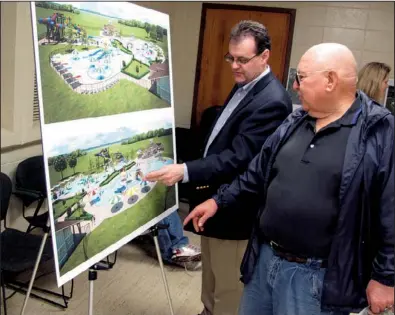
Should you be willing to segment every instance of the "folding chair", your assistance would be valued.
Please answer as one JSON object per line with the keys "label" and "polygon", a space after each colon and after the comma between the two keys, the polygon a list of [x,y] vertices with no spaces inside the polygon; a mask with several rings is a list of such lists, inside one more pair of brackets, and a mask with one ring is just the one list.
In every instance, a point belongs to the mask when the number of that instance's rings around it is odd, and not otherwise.
{"label": "folding chair", "polygon": [[[10,178],[6,175],[0,172],[0,196],[1,204],[0,221],[4,221],[4,231],[0,234],[1,242],[1,287],[3,294],[3,300],[4,314],[6,314],[6,301],[5,290],[7,288],[26,295],[28,284],[17,280],[17,277],[22,273],[33,270],[36,262],[42,240],[42,236],[23,232],[12,228],[8,228],[6,222],[6,217],[8,210],[9,202],[12,190],[12,184]],[[30,296],[62,308],[67,308],[68,304],[68,300],[72,297],[74,283],[72,279],[69,297],[65,295],[64,286],[62,286],[62,294],[34,286]],[[40,263],[45,263],[54,259],[51,242],[47,241],[44,246],[43,253],[41,257]],[[53,300],[47,299],[47,294],[58,298],[62,298],[63,304]]]}
{"label": "folding chair", "polygon": [[[39,212],[47,196],[45,177],[44,164],[43,155],[31,157],[23,161],[17,166],[15,178],[15,188],[14,195],[21,200],[22,204],[23,217],[28,221],[29,225],[26,232],[27,233],[38,227],[41,228],[45,228],[48,220],[48,210],[40,215]],[[32,216],[26,215],[26,208],[35,202],[37,202],[37,206]]]}

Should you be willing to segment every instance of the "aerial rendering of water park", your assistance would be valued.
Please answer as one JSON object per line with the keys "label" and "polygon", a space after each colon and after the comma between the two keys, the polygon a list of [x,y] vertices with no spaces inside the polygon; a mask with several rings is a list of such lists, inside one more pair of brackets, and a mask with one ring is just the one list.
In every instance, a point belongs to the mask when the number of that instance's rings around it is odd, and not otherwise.
{"label": "aerial rendering of water park", "polygon": [[[171,109],[160,109],[151,114],[149,118],[141,112],[96,118],[50,125],[52,137],[47,137],[48,164],[52,210],[54,221],[57,257],[61,276],[70,271],[155,218],[166,210],[175,206],[176,202],[175,189],[155,182],[144,181],[145,174],[174,162],[172,131]],[[130,120],[140,122],[130,126]],[[80,130],[88,130],[82,137]]]}
{"label": "aerial rendering of water park", "polygon": [[151,109],[171,107],[171,101],[168,40],[168,25],[155,16],[160,13],[152,10],[149,22],[136,11],[136,6],[130,3],[120,3],[110,6],[105,3],[77,2],[70,4],[51,2],[35,2],[36,35],[39,58],[45,123],[50,123]]}

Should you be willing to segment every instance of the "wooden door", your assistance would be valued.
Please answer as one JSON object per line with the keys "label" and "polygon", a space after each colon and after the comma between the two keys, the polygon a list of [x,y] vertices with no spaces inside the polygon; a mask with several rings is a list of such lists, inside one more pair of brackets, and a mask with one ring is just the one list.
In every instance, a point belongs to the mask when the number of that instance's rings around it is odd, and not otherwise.
{"label": "wooden door", "polygon": [[196,72],[191,127],[198,127],[203,111],[207,108],[216,105],[222,106],[234,84],[233,76],[229,64],[225,62],[223,57],[228,51],[229,37],[232,27],[242,20],[254,20],[259,22],[267,27],[272,44],[272,49],[269,64],[273,72],[280,81],[286,86],[287,76],[289,65],[295,15],[295,9],[289,9],[249,6],[244,6],[220,4],[211,4],[203,3],[200,34],[198,56]]}

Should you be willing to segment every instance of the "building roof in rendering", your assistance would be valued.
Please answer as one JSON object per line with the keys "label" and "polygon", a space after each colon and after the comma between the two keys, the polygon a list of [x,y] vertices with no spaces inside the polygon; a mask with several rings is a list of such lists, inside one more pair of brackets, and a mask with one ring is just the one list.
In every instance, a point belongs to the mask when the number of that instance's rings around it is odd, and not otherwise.
{"label": "building roof in rendering", "polygon": [[163,63],[155,63],[150,66],[150,74],[149,79],[152,80],[156,80],[162,77],[170,76],[169,75],[169,65],[167,60]]}

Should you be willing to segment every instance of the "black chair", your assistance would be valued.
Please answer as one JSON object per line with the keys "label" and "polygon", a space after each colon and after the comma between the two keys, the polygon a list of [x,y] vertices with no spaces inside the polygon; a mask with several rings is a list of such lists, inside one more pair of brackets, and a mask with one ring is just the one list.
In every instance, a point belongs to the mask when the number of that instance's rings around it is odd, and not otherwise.
{"label": "black chair", "polygon": [[175,128],[176,149],[177,159],[177,163],[184,163],[182,162],[193,160],[197,158],[198,148],[195,141],[196,139],[195,135],[191,129],[179,127]]}
{"label": "black chair", "polygon": [[221,110],[222,106],[215,105],[205,109],[202,114],[199,127],[197,132],[198,134],[198,140],[201,147],[203,147],[204,143],[204,142],[209,135],[212,126],[218,115],[220,110]]}
{"label": "black chair", "polygon": [[[200,158],[201,156],[201,151],[204,150],[204,144],[205,140],[208,135],[221,107],[222,106],[212,106],[206,109],[205,109],[202,115],[199,127],[191,129],[176,127],[176,143],[177,163],[182,163]],[[189,204],[190,196],[195,190],[194,186],[189,183],[178,182],[178,188],[179,200]]]}
{"label": "black chair", "polygon": [[[4,221],[5,230],[0,234],[1,242],[1,288],[3,293],[4,313],[6,315],[6,300],[15,294],[8,297],[5,296],[5,287],[26,295],[28,283],[24,283],[17,280],[17,277],[22,273],[33,270],[36,262],[39,249],[43,239],[41,235],[37,235],[20,231],[16,229],[8,228],[6,222],[6,218],[9,206],[10,197],[12,193],[12,184],[10,178],[5,174],[0,172],[0,196],[1,204],[0,221]],[[39,292],[45,295],[50,295],[63,299],[64,305],[49,299],[44,296],[32,292],[30,296],[62,308],[67,308],[68,300],[72,297],[73,287],[73,280],[72,280],[70,293],[67,297],[64,292],[64,286],[62,286],[62,294],[33,286],[34,292]],[[45,263],[53,261],[54,257],[51,242],[47,240],[45,244],[40,263]]]}
{"label": "black chair", "polygon": [[[26,219],[29,224],[26,233],[28,233],[36,228],[46,228],[49,214],[48,211],[41,214],[39,212],[47,196],[47,195],[43,155],[37,156],[31,157],[23,161],[17,166],[15,178],[15,188],[14,195],[20,199],[22,204],[23,217]],[[26,215],[26,208],[35,202],[37,202],[37,206],[32,216]]]}
{"label": "black chair", "polygon": [[203,150],[204,142],[210,131],[211,127],[217,116],[222,106],[211,106],[204,110],[202,114],[201,119],[199,126],[191,129],[178,127],[175,128],[176,138],[176,143],[177,163],[181,163],[197,159],[201,157],[201,150]]}
{"label": "black chair", "polygon": [[[12,184],[11,179],[6,175],[0,172],[0,222],[4,220],[4,228],[6,228],[6,220],[5,220],[9,204],[10,199],[12,192]],[[0,282],[2,291],[3,307],[5,315],[7,314],[6,301],[6,297],[4,277],[2,267],[0,270],[1,273],[0,278]],[[0,234],[1,238],[1,261],[3,257],[3,249],[4,245],[2,241],[4,235]]]}

